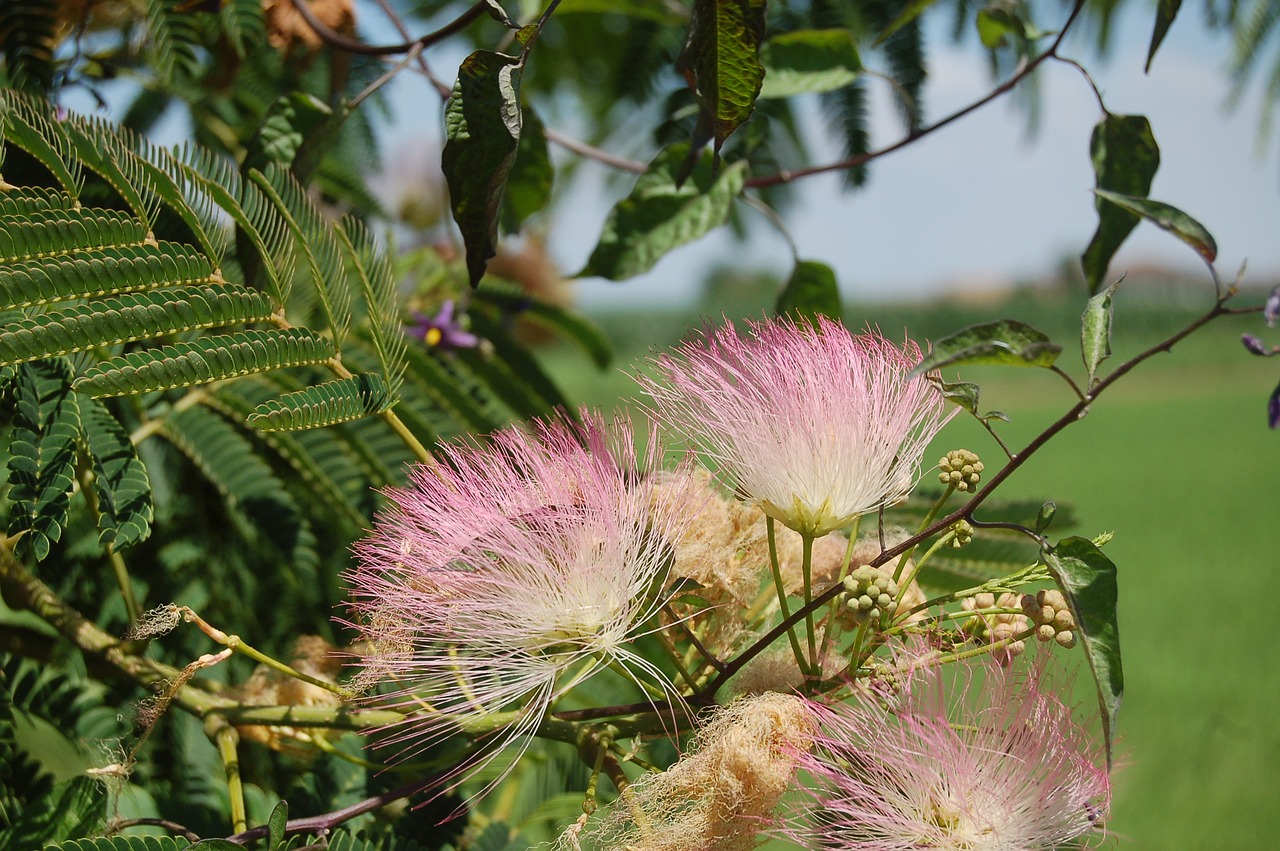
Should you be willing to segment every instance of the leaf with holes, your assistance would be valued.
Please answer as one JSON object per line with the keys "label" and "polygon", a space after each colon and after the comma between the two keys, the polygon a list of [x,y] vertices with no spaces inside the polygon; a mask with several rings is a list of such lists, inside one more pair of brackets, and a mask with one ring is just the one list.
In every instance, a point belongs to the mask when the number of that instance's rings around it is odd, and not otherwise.
{"label": "leaf with holes", "polygon": [[693,92],[700,109],[699,124],[713,141],[717,153],[727,138],[752,114],[766,72],[758,56],[765,31],[765,0],[695,0],[687,39],[678,66]]}
{"label": "leaf with holes", "polygon": [[462,63],[445,111],[446,142],[442,155],[442,167],[448,185],[453,216],[462,234],[466,253],[466,264],[472,287],[482,279],[488,261],[496,252],[498,221],[507,180],[516,159],[522,127],[519,99],[519,86],[523,65],[520,58],[480,49],[472,54]]}

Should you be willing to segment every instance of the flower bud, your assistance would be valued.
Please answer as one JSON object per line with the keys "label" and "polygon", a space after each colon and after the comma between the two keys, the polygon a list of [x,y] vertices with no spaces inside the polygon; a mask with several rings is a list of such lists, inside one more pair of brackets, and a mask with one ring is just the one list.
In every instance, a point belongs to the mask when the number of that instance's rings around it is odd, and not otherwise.
{"label": "flower bud", "polygon": [[980,480],[984,467],[977,454],[967,450],[962,449],[949,452],[939,462],[939,480],[944,485],[952,486],[957,490],[964,492],[975,489]]}

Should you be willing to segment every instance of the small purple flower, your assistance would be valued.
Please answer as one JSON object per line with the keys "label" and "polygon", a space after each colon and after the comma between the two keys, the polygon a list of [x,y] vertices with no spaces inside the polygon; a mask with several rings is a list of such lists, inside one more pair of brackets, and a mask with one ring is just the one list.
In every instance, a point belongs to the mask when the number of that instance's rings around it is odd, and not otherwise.
{"label": "small purple flower", "polygon": [[1279,350],[1267,347],[1258,337],[1248,334],[1242,334],[1241,341],[1244,347],[1251,353],[1259,356],[1268,357],[1277,354]]}
{"label": "small purple flower", "polygon": [[1268,404],[1268,420],[1270,428],[1275,429],[1280,426],[1280,386],[1279,384],[1269,397]]}
{"label": "small purple flower", "polygon": [[1273,289],[1264,305],[1264,316],[1269,326],[1274,327],[1280,318],[1280,285]]}
{"label": "small purple flower", "polygon": [[418,311],[413,311],[414,322],[406,328],[406,333],[423,341],[428,348],[439,348],[447,350],[463,348],[473,348],[479,345],[479,338],[464,329],[455,315],[455,307],[454,300],[445,300],[436,316],[432,317]]}

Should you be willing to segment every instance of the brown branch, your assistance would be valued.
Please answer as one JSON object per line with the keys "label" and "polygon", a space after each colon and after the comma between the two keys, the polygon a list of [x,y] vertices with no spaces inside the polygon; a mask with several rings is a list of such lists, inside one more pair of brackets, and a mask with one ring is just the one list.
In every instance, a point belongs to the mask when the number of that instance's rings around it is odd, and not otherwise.
{"label": "brown branch", "polygon": [[1057,57],[1057,53],[1067,33],[1085,6],[1086,0],[1076,0],[1068,17],[1052,44],[1046,51],[1022,65],[1010,78],[983,97],[935,122],[910,133],[898,141],[879,149],[824,165],[808,167],[747,179],[744,185],[748,188],[758,188],[788,183],[797,179],[818,174],[852,169],[905,147],[977,110],[1010,91],[1046,61]]}
{"label": "brown branch", "polygon": [[370,45],[343,35],[324,24],[311,11],[307,0],[291,0],[293,6],[313,32],[328,46],[348,53],[372,56],[386,56],[405,53],[415,49],[425,49],[461,31],[487,12],[488,4],[482,0],[476,3],[456,19],[439,29],[412,40],[398,44],[384,45]]}

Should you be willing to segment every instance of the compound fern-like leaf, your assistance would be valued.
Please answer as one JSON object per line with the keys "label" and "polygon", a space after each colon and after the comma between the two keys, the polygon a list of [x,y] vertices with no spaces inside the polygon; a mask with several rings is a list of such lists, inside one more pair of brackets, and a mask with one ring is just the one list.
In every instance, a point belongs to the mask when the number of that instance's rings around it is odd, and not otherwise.
{"label": "compound fern-like leaf", "polygon": [[126,836],[116,835],[109,837],[99,837],[61,842],[46,846],[45,851],[182,851],[191,847],[191,843],[186,838],[166,836]]}
{"label": "compound fern-like leaf", "polygon": [[66,524],[75,469],[76,447],[80,431],[80,413],[76,398],[70,387],[71,369],[65,360],[57,359],[25,364],[17,372],[12,440],[9,447],[9,499],[12,503],[8,531],[10,535],[24,533],[18,545],[40,561],[47,556],[53,543],[59,541]]}
{"label": "compound fern-like leaf", "polygon": [[93,486],[98,505],[99,544],[118,550],[148,538],[153,514],[150,485],[146,470],[125,430],[100,401],[85,397],[79,401],[86,447],[94,469]]}
{"label": "compound fern-like leaf", "polygon": [[78,197],[82,180],[81,169],[78,159],[72,156],[70,141],[58,124],[50,119],[46,103],[25,96],[13,90],[0,90],[0,111],[5,115],[0,127],[5,139],[27,152],[50,172],[66,193]]}
{"label": "compound fern-like leaf", "polygon": [[13,215],[0,214],[0,263],[69,254],[81,250],[140,245],[146,238],[148,229],[137,220],[123,213],[110,210],[79,210],[75,211],[44,211]]}
{"label": "compound fern-like leaf", "polygon": [[204,477],[221,493],[231,507],[235,510],[283,555],[298,564],[311,564],[315,562],[314,540],[306,519],[284,485],[260,456],[251,442],[224,418],[204,406],[193,406],[172,414],[166,419],[162,433],[199,468]]}
{"label": "compound fern-like leaf", "polygon": [[77,208],[78,202],[76,198],[58,190],[35,187],[25,187],[0,191],[0,215],[15,215],[20,216],[44,211],[61,210],[72,210]]}
{"label": "compound fern-like leaf", "polygon": [[268,320],[274,310],[264,294],[238,287],[209,285],[202,287],[181,287],[141,293],[133,293],[72,306],[15,322],[0,333],[0,363],[17,363],[205,328]]}
{"label": "compound fern-like leaf", "polygon": [[211,281],[213,269],[208,260],[195,249],[183,244],[167,242],[92,251],[83,251],[61,257],[20,261],[0,267],[0,309],[27,307],[74,299],[95,298],[140,290],[197,284]]}
{"label": "compound fern-like leaf", "polygon": [[248,424],[261,431],[291,431],[325,427],[358,419],[381,412],[394,403],[395,397],[380,375],[365,373],[296,391],[260,404],[248,418]]}
{"label": "compound fern-like leaf", "polygon": [[322,363],[337,354],[332,341],[304,329],[261,329],[205,337],[201,339],[123,355],[104,361],[89,370],[75,382],[75,390],[97,398],[133,394],[197,385],[290,366]]}

